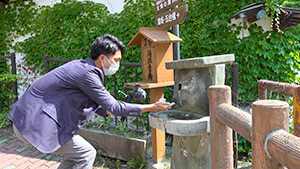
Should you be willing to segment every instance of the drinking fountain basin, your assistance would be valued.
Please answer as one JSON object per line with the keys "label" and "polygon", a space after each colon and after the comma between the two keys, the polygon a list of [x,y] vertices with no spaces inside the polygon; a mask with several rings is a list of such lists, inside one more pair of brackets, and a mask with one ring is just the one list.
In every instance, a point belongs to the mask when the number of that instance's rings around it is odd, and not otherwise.
{"label": "drinking fountain basin", "polygon": [[200,114],[193,113],[188,111],[172,110],[168,110],[166,111],[161,111],[153,112],[149,114],[149,120],[150,126],[174,135],[181,136],[194,136],[210,132],[209,121],[209,116],[205,116]]}

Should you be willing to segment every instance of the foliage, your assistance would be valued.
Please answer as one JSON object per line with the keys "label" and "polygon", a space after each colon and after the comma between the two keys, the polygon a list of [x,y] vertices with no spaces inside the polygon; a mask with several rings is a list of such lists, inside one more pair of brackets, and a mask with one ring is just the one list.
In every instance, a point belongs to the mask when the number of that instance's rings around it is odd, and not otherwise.
{"label": "foliage", "polygon": [[0,8],[0,16],[1,20],[0,25],[1,29],[0,30],[0,54],[9,54],[7,53],[9,49],[13,48],[13,42],[14,38],[19,38],[20,36],[24,36],[32,32],[32,24],[33,20],[36,15],[36,9],[34,9],[34,4],[36,3],[29,1],[31,0],[11,0],[5,9]]}
{"label": "foliage", "polygon": [[[1,84],[0,91],[0,98],[3,102],[2,106],[1,104],[0,106],[2,111],[0,113],[0,128],[5,128],[11,125],[11,122],[8,117],[8,113],[12,104],[13,104],[13,100],[16,96],[14,95],[12,87],[12,83],[18,78],[18,75],[14,75],[10,73],[4,72],[3,71],[0,75],[0,86]],[[9,100],[10,104],[8,106],[7,100]]]}
{"label": "foliage", "polygon": [[[265,5],[266,12],[268,17],[269,16],[272,22],[271,23],[271,30],[274,30],[274,27],[277,32],[283,33],[281,29],[280,31],[280,16],[281,12],[283,12],[285,11],[281,10],[280,5],[276,2],[273,0],[266,0]],[[270,37],[271,33],[271,31],[269,34]]]}
{"label": "foliage", "polygon": [[[181,47],[181,54],[182,58],[186,58],[230,53],[234,53],[239,66],[239,89],[240,105],[246,105],[251,103],[257,99],[257,80],[264,79],[287,82],[296,82],[295,78],[296,70],[299,70],[299,45],[300,37],[299,33],[300,28],[292,28],[286,29],[284,34],[274,33],[268,38],[269,32],[263,32],[262,28],[253,23],[251,26],[245,25],[228,24],[228,19],[241,8],[255,1],[234,1],[230,4],[220,0],[214,0],[203,3],[200,1],[188,1],[189,8],[194,10],[189,10],[189,13],[184,24],[180,25],[181,35],[185,42]],[[247,28],[250,32],[250,36],[242,39],[237,38],[237,36],[243,28]],[[197,12],[204,9],[204,11]]]}
{"label": "foliage", "polygon": [[238,136],[239,143],[238,147],[238,151],[241,152],[247,153],[247,159],[242,159],[246,161],[253,159],[252,158],[252,153],[251,146],[251,142],[247,141],[246,139],[239,135]]}
{"label": "foliage", "polygon": [[280,4],[282,5],[280,6],[287,7],[296,8],[300,8],[300,1],[298,0],[280,0],[279,3]]}
{"label": "foliage", "polygon": [[131,166],[129,167],[134,167],[140,169],[147,167],[146,166],[146,160],[142,161],[142,159],[139,155],[136,159],[132,159],[132,161],[128,162],[127,161],[127,165]]}
{"label": "foliage", "polygon": [[[185,40],[181,45],[181,55],[183,59],[188,58],[206,56],[229,53],[234,53],[239,64],[239,95],[243,105],[253,102],[257,97],[256,81],[259,79],[267,79],[276,81],[291,82],[297,82],[294,77],[298,69],[299,55],[299,27],[286,29],[284,34],[273,33],[268,39],[269,32],[263,32],[262,28],[255,25],[240,25],[230,24],[229,18],[236,12],[243,7],[255,1],[248,1],[244,0],[240,1],[235,0],[231,3],[224,3],[223,0],[213,0],[205,3],[201,1],[185,1],[189,6],[190,10],[185,22],[180,26],[181,34],[181,38]],[[26,60],[28,64],[43,65],[43,55],[47,53],[50,57],[70,59],[89,58],[89,49],[95,37],[102,35],[104,33],[114,34],[127,44],[135,34],[139,27],[154,27],[154,2],[140,0],[136,1],[130,0],[126,0],[124,9],[121,13],[115,14],[110,14],[104,5],[88,1],[78,2],[74,0],[65,0],[61,3],[55,4],[54,7],[42,7],[35,10],[29,10],[35,5],[31,2],[23,9],[12,2],[9,9],[0,15],[9,13],[12,18],[23,18],[20,27],[12,29],[8,26],[2,25],[6,28],[10,28],[8,32],[19,32],[20,35],[30,31],[32,36],[12,47],[21,52],[26,54]],[[122,62],[141,62],[140,46],[136,47],[128,47]],[[124,68],[121,68],[120,73],[116,74],[117,90],[125,90],[122,86],[124,77]],[[250,36],[242,39],[237,38],[237,36],[243,28],[248,28],[251,34]],[[114,77],[106,77],[107,87],[109,91],[114,91],[113,87]],[[275,1],[268,0],[270,12],[278,10]],[[126,71],[129,76],[134,77],[135,73],[134,69]],[[140,75],[143,69],[139,66],[138,71],[139,76],[138,81],[142,80]],[[16,19],[8,19],[8,25],[12,25]],[[171,98],[170,91],[166,98]],[[18,8],[20,12],[14,12]],[[122,98],[118,94],[117,98]],[[292,70],[289,64],[292,64]]]}
{"label": "foliage", "polygon": [[[181,45],[181,59],[231,53],[235,54],[235,58],[239,65],[239,88],[240,106],[245,106],[250,104],[257,99],[257,80],[262,79],[292,83],[299,83],[300,77],[296,75],[299,70],[300,36],[300,27],[284,29],[284,33],[278,33],[278,29],[271,31],[264,32],[263,29],[255,24],[249,25],[241,23],[240,25],[232,24],[229,19],[233,14],[249,4],[255,2],[254,0],[233,0],[229,3],[224,0],[196,1],[185,1],[189,6],[189,12],[184,23],[180,25],[180,36],[184,41]],[[150,1],[140,0],[125,0],[124,10],[118,14],[110,14],[105,6],[88,1],[80,2],[73,0],[64,0],[53,7],[44,7],[33,10],[34,3],[30,1],[12,0],[8,8],[0,12],[0,18],[7,18],[1,23],[0,38],[5,40],[0,43],[1,54],[7,52],[9,48],[13,48],[21,52],[26,54],[26,60],[29,65],[34,64],[37,66],[43,65],[43,55],[47,54],[51,57],[69,59],[89,58],[89,48],[96,37],[105,33],[109,33],[115,35],[126,44],[130,41],[137,31],[139,27],[154,27],[154,0]],[[281,11],[276,0],[266,0],[266,10],[273,20],[275,24],[275,28],[278,28],[278,23],[276,19]],[[141,62],[141,56],[140,46],[135,47],[129,47],[122,61],[125,62]],[[122,67],[116,76],[117,90],[125,90],[122,86],[124,77],[122,72],[126,71]],[[14,46],[11,45],[12,39],[18,36],[27,34],[32,33],[30,37]],[[106,85],[109,91],[113,91],[114,77],[106,77]],[[242,39],[237,37],[243,29],[248,29],[251,35]],[[128,70],[127,74],[131,77],[135,76],[135,69]],[[172,100],[170,91],[166,96],[167,100]],[[138,74],[141,75],[142,69],[138,67]],[[295,0],[290,0],[290,2],[298,2]],[[142,80],[140,75],[138,81]],[[135,81],[132,78],[128,81]],[[117,98],[121,98],[118,94]]]}
{"label": "foliage", "polygon": [[110,116],[105,120],[101,120],[101,118],[97,116],[96,117],[93,121],[88,123],[85,127],[88,128],[100,129],[102,131],[107,132],[118,135],[141,139],[143,136],[131,130],[126,127],[127,126],[127,122],[119,122],[118,125],[114,125],[114,121],[112,117]]}
{"label": "foliage", "polygon": [[43,57],[46,53],[51,57],[70,59],[88,58],[91,44],[96,37],[106,32],[104,28],[106,22],[109,15],[106,7],[102,4],[98,4],[88,1],[83,2],[69,1],[63,1],[63,3],[55,4],[53,8],[48,6],[40,8],[36,18],[33,20],[32,27],[31,37],[27,38],[24,42],[17,44],[18,50],[27,54],[25,59],[28,64],[43,65]]}

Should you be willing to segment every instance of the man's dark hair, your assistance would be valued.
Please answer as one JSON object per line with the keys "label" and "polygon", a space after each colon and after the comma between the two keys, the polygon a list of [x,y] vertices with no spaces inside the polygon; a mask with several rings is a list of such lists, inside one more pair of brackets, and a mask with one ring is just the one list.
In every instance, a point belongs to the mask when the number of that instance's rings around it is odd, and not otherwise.
{"label": "man's dark hair", "polygon": [[116,52],[116,51],[120,50],[122,54],[123,55],[126,49],[126,48],[123,42],[121,41],[116,37],[112,35],[108,34],[105,34],[101,36],[96,38],[91,47],[91,57],[94,61],[95,60],[102,54],[106,55],[108,58],[110,55],[114,55]]}

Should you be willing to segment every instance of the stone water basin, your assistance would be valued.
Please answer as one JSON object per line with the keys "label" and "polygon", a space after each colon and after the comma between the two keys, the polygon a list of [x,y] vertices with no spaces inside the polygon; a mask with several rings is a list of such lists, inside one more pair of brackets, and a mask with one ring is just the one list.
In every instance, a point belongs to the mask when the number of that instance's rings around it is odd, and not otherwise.
{"label": "stone water basin", "polygon": [[193,113],[188,111],[172,110],[168,110],[166,111],[161,111],[153,112],[149,114],[149,120],[150,126],[174,135],[181,136],[193,136],[200,135],[206,133],[210,133],[210,129],[209,124],[210,117],[199,114]]}

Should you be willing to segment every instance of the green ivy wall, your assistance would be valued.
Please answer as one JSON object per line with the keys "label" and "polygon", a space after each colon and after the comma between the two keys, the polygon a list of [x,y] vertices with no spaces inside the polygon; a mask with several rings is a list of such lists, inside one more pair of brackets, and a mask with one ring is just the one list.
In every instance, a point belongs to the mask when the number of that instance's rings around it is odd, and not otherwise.
{"label": "green ivy wall", "polygon": [[[84,59],[89,58],[89,53],[90,47],[95,38],[105,33],[110,33],[120,38],[126,45],[135,34],[139,27],[155,27],[154,0],[125,0],[124,10],[118,14],[110,14],[104,5],[91,2],[77,2],[73,0],[65,0],[61,3],[50,7],[35,8],[35,3],[28,1],[15,0],[10,2],[8,8],[1,10],[0,15],[1,20],[0,25],[0,53],[5,53],[11,48],[26,55],[25,60],[28,65],[43,66],[43,56],[47,53],[50,57],[70,59]],[[234,53],[239,64],[239,91],[240,103],[244,105],[250,104],[257,99],[257,80],[264,79],[294,83],[299,83],[295,75],[299,69],[299,42],[300,40],[299,27],[286,29],[284,33],[270,32],[263,33],[262,28],[255,25],[248,26],[251,36],[239,40],[236,36],[242,28],[246,28],[246,25],[237,25],[229,26],[231,16],[245,6],[256,1],[250,0],[231,0],[230,3],[225,0],[212,0],[208,1],[200,0],[190,0],[184,2],[189,5],[189,12],[185,21],[180,27],[180,36],[184,41],[181,45],[181,59],[230,53]],[[122,62],[141,62],[141,54],[140,47],[128,47]],[[12,46],[12,40],[17,37],[27,34],[32,35],[24,41]],[[122,74],[117,76],[121,87]],[[108,83],[112,83],[112,78],[107,78]],[[139,68],[139,72],[143,71]],[[169,93],[166,97],[170,97]],[[234,29],[238,31],[232,31]]]}

